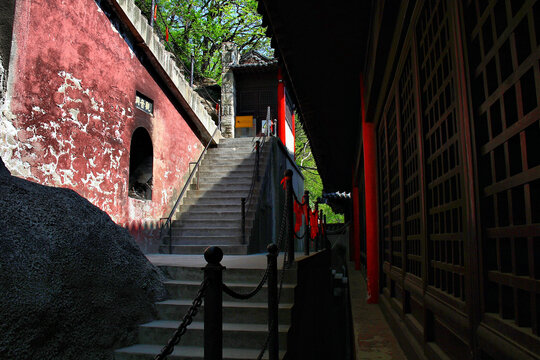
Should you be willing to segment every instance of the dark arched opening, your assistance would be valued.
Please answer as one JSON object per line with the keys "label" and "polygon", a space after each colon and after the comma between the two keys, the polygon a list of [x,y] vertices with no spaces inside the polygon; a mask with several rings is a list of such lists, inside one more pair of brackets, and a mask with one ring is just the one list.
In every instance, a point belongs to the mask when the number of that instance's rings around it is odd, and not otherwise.
{"label": "dark arched opening", "polygon": [[129,180],[129,196],[135,198],[145,200],[152,200],[153,175],[153,150],[152,141],[147,130],[141,127],[134,131],[131,142]]}

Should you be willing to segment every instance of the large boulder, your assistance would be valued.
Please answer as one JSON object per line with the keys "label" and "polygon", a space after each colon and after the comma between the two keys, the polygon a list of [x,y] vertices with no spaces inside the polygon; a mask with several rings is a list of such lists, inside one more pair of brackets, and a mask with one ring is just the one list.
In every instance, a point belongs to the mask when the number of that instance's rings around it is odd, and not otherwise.
{"label": "large boulder", "polygon": [[147,321],[154,316],[154,302],[164,297],[165,293],[160,273],[145,257],[126,230],[114,223],[108,215],[71,190],[44,186],[11,176],[0,158],[0,359],[112,359],[112,349],[133,342],[137,324]]}

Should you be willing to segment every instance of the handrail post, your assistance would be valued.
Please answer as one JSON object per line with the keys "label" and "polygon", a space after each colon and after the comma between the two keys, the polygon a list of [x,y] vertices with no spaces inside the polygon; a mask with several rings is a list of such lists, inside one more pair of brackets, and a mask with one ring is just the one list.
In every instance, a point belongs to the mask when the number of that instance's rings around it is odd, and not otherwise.
{"label": "handrail post", "polygon": [[288,238],[288,249],[285,250],[288,252],[287,263],[287,267],[291,267],[294,262],[294,249],[295,245],[294,243],[295,239],[294,226],[294,207],[293,188],[292,179],[293,173],[291,169],[287,169],[285,172],[286,182],[286,203],[288,214],[287,212],[286,226],[287,224],[286,230],[287,229],[286,235]]}
{"label": "handrail post", "polygon": [[329,250],[331,249],[331,244],[328,238],[327,233],[327,222],[326,224],[327,215],[325,214],[323,218],[323,226],[324,232],[323,230],[324,236],[324,240],[323,238],[325,250],[326,249]]}
{"label": "handrail post", "polygon": [[166,224],[168,224],[169,242],[169,254],[172,254],[172,246],[173,241],[172,236],[172,217],[170,221],[169,219]]}
{"label": "handrail post", "polygon": [[[315,252],[316,250],[316,252],[320,250],[319,247],[319,241],[320,233],[317,231],[317,234],[313,240],[314,240]],[[316,202],[315,203],[315,213],[317,216],[318,218],[319,212],[319,208],[318,210],[319,205],[318,201]],[[314,225],[318,227],[318,221],[317,219],[317,223]],[[319,230],[318,228],[316,229]]]}
{"label": "handrail post", "polygon": [[260,142],[258,139],[256,142],[256,176],[257,182],[259,179],[259,171],[260,153]]}
{"label": "handrail post", "polygon": [[223,320],[222,309],[222,272],[225,268],[220,263],[223,257],[223,251],[218,247],[208,247],[204,253],[204,257],[207,262],[204,272],[204,279],[208,282],[204,302],[204,360],[222,360],[223,354],[223,328],[222,324]]}
{"label": "handrail post", "polygon": [[268,323],[269,341],[268,346],[269,356],[269,360],[279,360],[279,354],[278,321],[278,271],[277,266],[278,248],[276,244],[273,243],[268,245],[267,249],[268,249],[267,259],[268,265]]}
{"label": "handrail post", "polygon": [[319,228],[318,235],[319,233],[318,240],[319,244],[318,246],[320,250],[323,250],[325,248],[324,243],[324,241],[322,233],[323,229],[322,228],[323,216],[323,211],[321,208],[319,215],[319,225],[318,223]]}
{"label": "handrail post", "polygon": [[305,189],[304,194],[304,201],[305,205],[304,205],[306,210],[304,212],[306,215],[304,230],[304,255],[308,256],[310,252],[310,233],[309,216],[310,218],[309,211],[309,191]]}
{"label": "handrail post", "polygon": [[246,244],[246,198],[242,197],[244,198],[241,198],[241,218],[242,236],[242,244]]}

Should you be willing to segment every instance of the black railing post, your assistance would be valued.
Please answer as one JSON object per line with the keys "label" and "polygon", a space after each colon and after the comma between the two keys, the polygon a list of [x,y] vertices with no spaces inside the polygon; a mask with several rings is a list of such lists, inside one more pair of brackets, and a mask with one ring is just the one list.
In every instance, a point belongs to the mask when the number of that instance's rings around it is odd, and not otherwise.
{"label": "black railing post", "polygon": [[327,235],[327,222],[326,224],[327,215],[325,214],[323,218],[323,222],[324,236],[323,240],[325,249],[329,250],[331,249],[331,245]]}
{"label": "black railing post", "polygon": [[294,228],[294,203],[292,177],[293,173],[291,169],[287,169],[285,172],[286,182],[286,197],[287,217],[286,222],[287,228],[286,234],[288,241],[288,248],[285,250],[288,252],[287,261],[287,267],[291,267],[294,262],[294,243],[295,239]]}
{"label": "black railing post", "polygon": [[279,360],[279,349],[278,326],[278,272],[277,265],[278,249],[277,245],[272,243],[268,245],[267,249],[268,249],[267,259],[268,263],[268,321],[269,341],[268,346],[269,356],[269,360]]}
{"label": "black railing post", "polygon": [[204,360],[222,360],[223,336],[222,324],[223,320],[222,313],[222,272],[224,268],[220,263],[223,257],[223,251],[218,247],[210,247],[205,250],[204,256],[208,264],[204,269],[204,278],[208,283],[205,296],[204,305]]}
{"label": "black railing post", "polygon": [[259,179],[259,171],[260,153],[260,142],[258,139],[256,142],[256,176],[257,182]]}
{"label": "black railing post", "polygon": [[246,244],[246,198],[241,198],[241,217],[242,237],[242,244]]}
{"label": "black railing post", "polygon": [[310,216],[309,211],[310,213],[309,204],[309,191],[305,189],[304,194],[304,201],[305,205],[304,212],[307,215],[305,220],[304,233],[304,255],[308,256],[310,252],[310,229],[309,220]]}
{"label": "black railing post", "polygon": [[170,220],[168,220],[167,224],[168,224],[169,242],[169,254],[172,254],[173,239],[172,238],[172,219]]}
{"label": "black railing post", "polygon": [[323,235],[322,234],[322,230],[323,214],[323,210],[320,210],[319,217],[319,225],[318,223],[319,228],[318,235],[319,233],[318,240],[319,245],[318,246],[320,250],[323,250],[325,248],[324,243]]}
{"label": "black railing post", "polygon": [[[317,230],[317,234],[313,240],[314,242],[315,252],[319,251],[319,240],[320,234]],[[319,201],[315,202],[315,213],[317,216],[318,218],[319,212],[319,208],[318,210],[319,203],[317,202]],[[318,227],[318,220],[317,223],[314,225]],[[316,229],[319,230],[319,228]]]}

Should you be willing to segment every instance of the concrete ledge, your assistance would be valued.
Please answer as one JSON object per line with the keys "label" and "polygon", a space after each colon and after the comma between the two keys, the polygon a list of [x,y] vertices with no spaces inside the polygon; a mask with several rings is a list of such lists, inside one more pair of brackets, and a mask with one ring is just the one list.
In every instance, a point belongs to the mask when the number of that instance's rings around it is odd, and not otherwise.
{"label": "concrete ledge", "polygon": [[[140,9],[135,5],[133,0],[108,0],[112,5],[125,26],[130,30],[136,41],[136,45],[140,47],[146,54],[157,72],[163,79],[169,88],[178,99],[184,108],[203,139],[209,140],[216,129],[216,125],[202,104],[205,100],[191,88],[179,69],[175,64],[173,54],[166,50],[165,45],[161,43],[157,35],[152,27],[150,27],[146,19],[141,13]],[[221,138],[221,133],[218,129],[216,138]]]}

